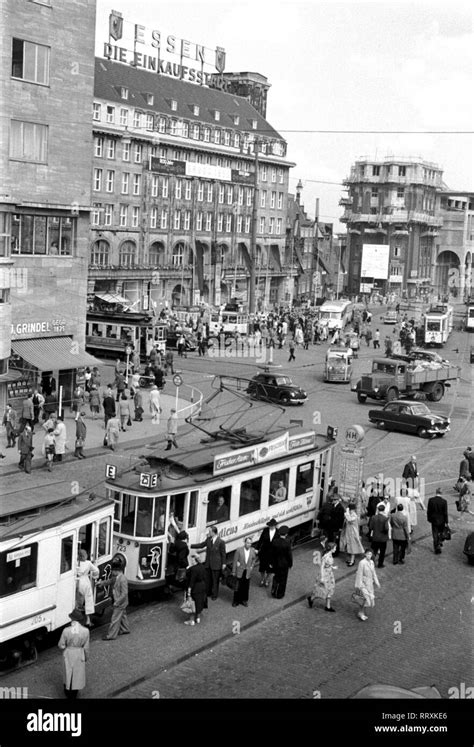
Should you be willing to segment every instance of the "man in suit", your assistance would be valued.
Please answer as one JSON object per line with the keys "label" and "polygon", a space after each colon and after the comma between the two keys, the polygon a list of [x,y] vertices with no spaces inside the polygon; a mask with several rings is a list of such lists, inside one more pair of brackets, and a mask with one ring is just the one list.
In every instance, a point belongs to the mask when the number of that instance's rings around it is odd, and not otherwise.
{"label": "man in suit", "polygon": [[328,539],[335,542],[337,548],[334,554],[336,557],[339,553],[339,540],[343,525],[344,525],[345,513],[344,506],[338,493],[338,489],[336,486],[331,500],[332,504],[330,516]]}
{"label": "man in suit", "polygon": [[274,539],[272,547],[272,564],[274,571],[274,577],[271,591],[271,595],[278,599],[283,598],[285,594],[289,569],[293,566],[291,543],[287,537],[289,530],[288,526],[282,526],[279,531],[279,535]]}
{"label": "man in suit", "polygon": [[269,586],[270,576],[273,572],[271,561],[272,561],[272,548],[274,540],[278,536],[277,521],[272,517],[263,530],[261,535],[256,545],[256,549],[259,557],[259,570],[261,575],[260,586]]}
{"label": "man in suit", "polygon": [[20,434],[18,438],[18,450],[20,454],[19,469],[29,474],[31,473],[31,466],[33,450],[33,435],[31,426],[29,424],[25,424],[24,429]]}
{"label": "man in suit", "polygon": [[[107,633],[102,640],[115,640],[118,635],[130,634],[130,629],[127,616],[128,594],[128,581],[124,573],[124,569],[122,563],[119,559],[112,560],[112,575],[114,584],[112,588],[113,604],[113,608],[112,615]],[[97,582],[98,587],[110,584],[110,579]]]}
{"label": "man in suit", "polygon": [[409,540],[409,534],[408,519],[404,511],[404,504],[398,503],[396,512],[390,516],[390,521],[392,528],[393,556],[393,564],[404,564],[405,560],[404,560]]}
{"label": "man in suit", "polygon": [[405,466],[403,472],[402,477],[406,482],[406,487],[413,489],[417,488],[418,484],[418,470],[416,460],[416,456],[411,456],[410,460]]}
{"label": "man in suit", "polygon": [[257,554],[255,550],[252,546],[252,541],[250,537],[246,537],[244,541],[244,545],[236,550],[234,554],[232,574],[238,579],[238,585],[234,592],[233,601],[232,606],[236,607],[240,604],[246,607],[248,606],[250,577],[257,558]]}
{"label": "man in suit", "polygon": [[440,488],[437,488],[436,495],[428,500],[427,511],[427,520],[432,526],[432,531],[434,550],[435,554],[441,554],[442,550],[443,541],[442,537],[444,528],[448,523],[448,516],[447,501],[442,496],[442,492]]}
{"label": "man in suit", "polygon": [[387,544],[389,537],[389,520],[385,512],[386,507],[384,503],[379,503],[376,515],[371,517],[369,521],[369,535],[371,538],[371,548],[374,554],[374,561],[379,552],[378,564],[378,568],[383,568]]}
{"label": "man in suit", "polygon": [[201,543],[190,545],[195,549],[206,548],[206,556],[204,564],[207,580],[207,596],[211,596],[212,601],[218,598],[220,576],[226,565],[226,551],[225,542],[218,537],[218,527],[214,525],[208,528],[208,537]]}

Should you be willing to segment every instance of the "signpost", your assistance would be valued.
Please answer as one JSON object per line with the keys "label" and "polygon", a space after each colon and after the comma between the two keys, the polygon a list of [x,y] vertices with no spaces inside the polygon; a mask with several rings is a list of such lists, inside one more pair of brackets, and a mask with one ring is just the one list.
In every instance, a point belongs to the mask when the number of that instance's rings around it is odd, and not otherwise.
{"label": "signpost", "polygon": [[178,411],[179,391],[179,387],[183,384],[183,380],[180,374],[176,373],[173,377],[173,382],[176,388],[176,398],[175,407],[177,413]]}
{"label": "signpost", "polygon": [[129,371],[129,359],[132,352],[132,349],[130,345],[127,345],[125,349],[126,354],[127,358],[126,359],[126,382],[128,385]]}

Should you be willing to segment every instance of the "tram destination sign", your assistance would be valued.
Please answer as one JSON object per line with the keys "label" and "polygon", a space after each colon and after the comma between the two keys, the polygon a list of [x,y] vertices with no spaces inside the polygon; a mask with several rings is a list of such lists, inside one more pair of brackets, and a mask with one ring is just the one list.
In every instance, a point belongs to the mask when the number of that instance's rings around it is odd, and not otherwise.
{"label": "tram destination sign", "polygon": [[289,455],[310,448],[314,448],[316,441],[314,430],[305,433],[294,435],[290,435],[287,431],[276,438],[257,445],[251,448],[245,448],[222,454],[214,457],[213,474],[216,475],[234,471],[280,457],[285,455]]}

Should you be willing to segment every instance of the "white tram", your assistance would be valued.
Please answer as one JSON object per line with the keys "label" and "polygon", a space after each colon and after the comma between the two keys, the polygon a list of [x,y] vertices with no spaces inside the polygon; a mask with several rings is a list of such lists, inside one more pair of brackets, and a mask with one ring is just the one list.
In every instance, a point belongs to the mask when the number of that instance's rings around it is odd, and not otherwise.
{"label": "white tram", "polygon": [[[112,528],[114,504],[106,498],[98,498],[95,494],[70,496],[70,482],[47,487],[47,496],[43,502],[38,501],[38,490],[2,496],[0,515],[0,672],[35,661],[37,644],[48,633],[69,624],[69,614],[75,606],[80,606],[82,599],[76,599],[76,571],[79,549],[85,549],[93,563],[99,568],[101,581],[110,578],[112,553]],[[100,613],[111,601],[111,588],[106,585],[93,589],[96,612]]]}
{"label": "white tram", "polygon": [[470,332],[474,331],[474,301],[470,300],[466,305],[465,329],[466,331]]}
{"label": "white tram", "polygon": [[311,536],[316,515],[327,487],[328,477],[331,473],[335,441],[311,431],[293,430],[281,433],[281,429],[240,448],[235,448],[235,441],[223,435],[217,440],[207,440],[179,452],[159,453],[146,457],[147,465],[119,476],[113,464],[107,466],[109,477],[106,481],[107,495],[115,501],[113,549],[122,558],[130,589],[142,589],[161,586],[173,572],[168,553],[168,546],[180,530],[186,530],[191,544],[204,541],[208,527],[216,523],[219,527],[219,536],[226,541],[227,552],[233,552],[249,535],[256,541],[260,532],[272,517],[288,526],[297,537]]}
{"label": "white tram", "polygon": [[424,317],[424,341],[425,345],[443,345],[447,340],[453,328],[453,318],[454,312],[453,307],[447,304],[440,304],[430,307]]}

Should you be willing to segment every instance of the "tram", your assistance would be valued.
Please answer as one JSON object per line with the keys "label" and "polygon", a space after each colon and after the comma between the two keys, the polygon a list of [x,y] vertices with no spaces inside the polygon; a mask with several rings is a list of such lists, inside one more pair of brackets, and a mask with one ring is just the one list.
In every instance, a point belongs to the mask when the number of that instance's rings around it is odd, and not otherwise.
{"label": "tram", "polygon": [[115,505],[113,550],[115,557],[120,556],[131,590],[159,587],[174,573],[168,547],[180,530],[188,532],[190,545],[205,540],[208,527],[216,524],[229,554],[242,545],[245,537],[250,536],[256,541],[257,536],[271,518],[288,525],[294,540],[312,536],[316,516],[326,490],[333,463],[334,441],[311,430],[293,429],[284,431],[280,428],[238,449],[231,434],[221,433],[217,440],[208,439],[176,453],[155,453],[146,457],[145,464],[121,475],[110,464],[107,469],[106,492]]}
{"label": "tram", "polygon": [[470,300],[466,305],[465,329],[466,331],[470,332],[474,331],[474,300]]}
{"label": "tram", "polygon": [[209,329],[209,337],[213,337],[218,336],[222,331],[227,336],[248,335],[249,319],[248,315],[240,312],[223,310],[224,311],[214,312],[210,314]]}
{"label": "tram", "polygon": [[[100,573],[99,580],[108,581],[111,571],[114,503],[108,499],[97,497],[94,493],[71,496],[71,482],[47,485],[44,499],[38,502],[38,490],[3,495],[0,504],[0,672],[31,663],[37,659],[37,647],[47,634],[70,623],[69,614],[75,606],[81,607],[84,598],[77,596],[76,573],[79,550],[84,549]],[[95,613],[100,614],[111,602],[111,586],[94,586]]]}
{"label": "tram", "polygon": [[158,323],[154,317],[145,313],[98,311],[88,311],[86,319],[86,350],[103,357],[111,357],[125,359],[127,346],[131,346],[134,350],[138,350],[142,359],[146,359],[153,347],[163,353],[166,351],[166,343],[167,325],[163,323]]}
{"label": "tram", "polygon": [[453,328],[453,316],[454,314],[453,307],[447,304],[440,304],[433,306],[425,313],[424,320],[424,341],[425,345],[443,345],[447,340]]}

